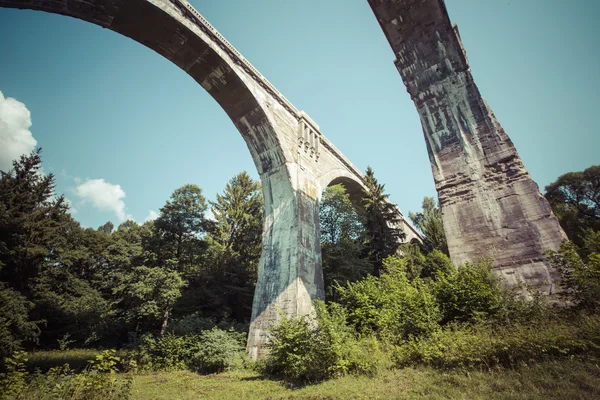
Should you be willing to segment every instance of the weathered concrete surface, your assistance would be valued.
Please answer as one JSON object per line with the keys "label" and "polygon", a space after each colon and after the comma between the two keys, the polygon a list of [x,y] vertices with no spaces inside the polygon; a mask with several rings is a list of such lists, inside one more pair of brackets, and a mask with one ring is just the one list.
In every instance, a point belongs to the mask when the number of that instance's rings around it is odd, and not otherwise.
{"label": "weathered concrete surface", "polygon": [[493,257],[495,267],[513,286],[519,281],[523,281],[550,294],[558,278],[557,272],[550,268],[544,256],[544,251],[557,248],[565,236],[548,203],[528,174],[513,144],[482,97],[473,80],[457,28],[451,25],[443,0],[369,0],[370,5],[396,56],[395,64],[420,116],[442,212],[451,257],[455,265],[481,257]]}
{"label": "weathered concrete surface", "polygon": [[[231,119],[246,142],[261,177],[266,215],[263,231],[262,253],[260,261],[247,349],[254,358],[261,353],[267,330],[280,316],[279,308],[289,315],[307,315],[313,312],[312,300],[324,297],[319,233],[318,204],[323,189],[333,182],[343,182],[356,194],[362,185],[362,175],[321,133],[317,125],[306,115],[297,109],[282,95],[186,1],[176,0],[0,0],[0,7],[31,9],[61,14],[91,22],[129,37],[157,52],[174,63],[197,81],[221,106]],[[403,226],[408,240],[419,240],[420,236],[406,220]]]}

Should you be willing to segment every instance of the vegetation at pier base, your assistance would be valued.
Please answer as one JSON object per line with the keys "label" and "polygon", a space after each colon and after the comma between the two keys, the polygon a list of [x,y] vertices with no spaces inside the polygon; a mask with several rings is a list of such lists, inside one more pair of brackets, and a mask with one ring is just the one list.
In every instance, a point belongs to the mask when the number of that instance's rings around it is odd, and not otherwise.
{"label": "vegetation at pier base", "polygon": [[552,206],[572,241],[547,256],[562,276],[563,307],[553,307],[539,294],[525,287],[517,293],[506,289],[491,269],[491,259],[454,267],[448,257],[440,210],[432,198],[424,198],[422,210],[409,215],[426,240],[424,244],[396,245],[401,233],[393,228],[395,220],[383,186],[368,169],[362,198],[351,201],[343,185],[327,187],[321,200],[320,219],[326,302],[315,302],[315,317],[282,318],[270,331],[269,357],[254,363],[245,357],[245,344],[261,247],[263,208],[260,184],[243,172],[233,177],[214,201],[207,200],[199,186],[189,184],[176,189],[161,209],[158,219],[141,224],[129,220],[116,227],[109,222],[96,229],[82,228],[70,214],[66,200],[54,192],[54,176],[41,173],[40,151],[21,157],[0,180],[0,398],[34,399],[159,398],[227,398],[352,398],[368,396],[384,398],[465,398],[468,388],[468,398],[600,398],[600,235],[597,167],[564,175],[546,189]]}

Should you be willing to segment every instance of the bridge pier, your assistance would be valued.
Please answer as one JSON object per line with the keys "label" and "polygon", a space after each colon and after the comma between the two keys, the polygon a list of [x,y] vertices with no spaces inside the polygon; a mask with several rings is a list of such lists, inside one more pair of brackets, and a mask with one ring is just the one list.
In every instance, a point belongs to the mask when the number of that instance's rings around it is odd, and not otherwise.
{"label": "bridge pier", "polygon": [[247,346],[248,354],[254,359],[261,356],[265,350],[263,346],[267,340],[268,329],[281,318],[281,313],[287,317],[309,315],[313,313],[312,301],[316,299],[324,299],[324,287],[321,256],[318,203],[317,182],[296,164],[287,164],[274,173],[262,177],[265,206],[265,221],[263,229],[262,252],[258,273],[258,279],[255,291],[249,336]]}
{"label": "bridge pier", "polygon": [[395,64],[419,114],[440,204],[451,260],[457,265],[483,257],[492,258],[496,272],[504,277],[510,286],[516,286],[523,282],[549,295],[553,294],[560,275],[547,261],[544,252],[557,249],[566,237],[550,207],[525,168],[512,142],[481,95],[473,79],[458,30],[451,23],[443,0],[368,0],[371,7],[396,57]]}

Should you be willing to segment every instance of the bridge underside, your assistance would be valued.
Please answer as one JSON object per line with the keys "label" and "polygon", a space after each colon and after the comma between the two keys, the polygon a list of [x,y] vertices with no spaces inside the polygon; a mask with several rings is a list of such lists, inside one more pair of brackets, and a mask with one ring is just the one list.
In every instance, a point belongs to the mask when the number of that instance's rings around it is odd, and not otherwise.
{"label": "bridge underside", "polygon": [[451,257],[456,265],[482,257],[492,257],[496,270],[504,276],[513,287],[522,281],[551,295],[560,276],[546,261],[544,251],[558,248],[565,236],[548,203],[528,174],[513,144],[482,97],[473,80],[457,27],[451,25],[443,0],[368,0],[396,56],[395,64],[419,113],[440,203]]}
{"label": "bridge underside", "polygon": [[[230,118],[246,142],[261,178],[265,204],[262,250],[248,342],[248,351],[253,358],[261,354],[268,330],[280,317],[280,311],[289,316],[308,315],[313,312],[312,300],[325,298],[322,275],[318,202],[323,189],[335,180],[344,183],[355,196],[362,184],[362,175],[321,133],[317,125],[306,115],[298,110],[284,97],[195,10],[184,0],[0,0],[0,7],[38,10],[69,16],[93,23],[126,36],[148,47],[174,63],[203,87],[220,105]],[[404,223],[408,241],[421,238],[410,224]]]}

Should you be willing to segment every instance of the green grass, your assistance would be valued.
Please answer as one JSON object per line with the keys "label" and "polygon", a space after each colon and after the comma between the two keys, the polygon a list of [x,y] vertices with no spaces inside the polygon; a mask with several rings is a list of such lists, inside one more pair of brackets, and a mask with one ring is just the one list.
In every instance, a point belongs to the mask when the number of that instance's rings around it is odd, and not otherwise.
{"label": "green grass", "polygon": [[600,368],[597,361],[571,359],[526,366],[515,369],[500,369],[490,372],[468,371],[441,371],[428,368],[407,368],[383,373],[376,377],[350,376],[296,389],[289,388],[280,381],[265,379],[256,373],[241,371],[205,376],[183,371],[178,372],[141,374],[134,377],[133,399],[285,399],[289,398],[298,399],[486,399],[591,399],[600,398]]}
{"label": "green grass", "polygon": [[102,350],[90,349],[72,349],[60,351],[59,350],[39,351],[28,353],[28,361],[26,364],[28,370],[33,371],[37,368],[44,372],[51,368],[68,364],[72,369],[81,370],[88,364],[88,360],[94,359],[96,355],[100,353]]}

